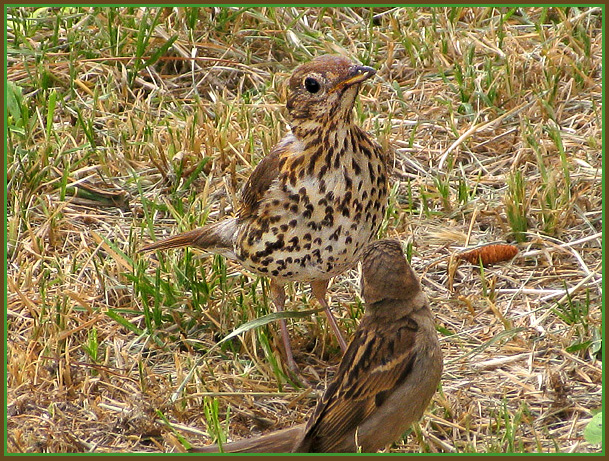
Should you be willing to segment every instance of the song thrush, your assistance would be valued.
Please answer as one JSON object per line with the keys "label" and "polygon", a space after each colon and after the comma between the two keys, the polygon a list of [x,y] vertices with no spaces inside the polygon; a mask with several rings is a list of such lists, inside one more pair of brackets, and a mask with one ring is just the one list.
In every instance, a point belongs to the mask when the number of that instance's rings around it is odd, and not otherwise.
{"label": "song thrush", "polygon": [[[400,243],[395,240],[379,240],[370,244],[364,252],[362,267],[362,293],[366,303],[366,310],[332,381],[317,405],[309,422],[259,437],[228,443],[223,446],[224,452],[302,452],[376,452],[397,440],[411,424],[420,418],[436,390],[443,370],[443,358],[428,301],[415,275],[403,254]],[[218,452],[218,445],[191,449],[195,452]]]}
{"label": "song thrush", "polygon": [[[388,172],[389,156],[368,134],[353,122],[353,108],[361,83],[375,74],[375,69],[353,63],[345,57],[325,55],[297,67],[289,80],[287,106],[291,130],[256,167],[242,189],[239,207],[235,216],[146,246],[141,251],[193,246],[238,260],[250,271],[270,278],[271,297],[278,311],[284,310],[285,301],[284,284],[291,281],[310,282],[313,294],[325,310],[330,324],[343,350],[347,347],[325,298],[329,279],[349,269],[358,261],[366,244],[375,236],[384,217],[388,195]],[[280,326],[288,365],[293,370],[297,370],[293,357],[286,325],[282,319]]]}

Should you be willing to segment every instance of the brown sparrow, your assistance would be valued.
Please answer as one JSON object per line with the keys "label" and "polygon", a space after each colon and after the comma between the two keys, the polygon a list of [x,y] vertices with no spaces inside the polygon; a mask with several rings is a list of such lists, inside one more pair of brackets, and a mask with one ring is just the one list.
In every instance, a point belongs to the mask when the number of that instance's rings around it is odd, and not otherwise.
{"label": "brown sparrow", "polygon": [[[412,423],[419,420],[437,388],[443,369],[442,354],[427,298],[403,253],[399,242],[394,240],[379,240],[368,245],[363,254],[362,271],[362,294],[366,302],[366,311],[341,361],[336,375],[319,401],[309,422],[263,436],[226,444],[222,447],[225,452],[376,452],[397,440]],[[216,452],[219,448],[215,445],[191,450],[195,452]]]}

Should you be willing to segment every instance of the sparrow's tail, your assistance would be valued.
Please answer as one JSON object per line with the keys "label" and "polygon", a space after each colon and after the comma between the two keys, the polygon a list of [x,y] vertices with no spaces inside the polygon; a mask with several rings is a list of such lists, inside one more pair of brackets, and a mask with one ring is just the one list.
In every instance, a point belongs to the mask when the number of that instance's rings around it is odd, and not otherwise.
{"label": "sparrow's tail", "polygon": [[[302,436],[305,425],[302,424],[265,435],[224,444],[222,448],[224,453],[289,453],[300,440]],[[210,445],[205,447],[195,448],[191,448],[188,452],[201,453],[219,453],[219,445]]]}
{"label": "sparrow's tail", "polygon": [[229,218],[218,222],[164,239],[145,246],[138,251],[141,252],[146,252],[154,250],[162,250],[187,246],[191,246],[212,252],[235,258],[234,253],[234,243],[236,239],[238,230],[236,218]]}

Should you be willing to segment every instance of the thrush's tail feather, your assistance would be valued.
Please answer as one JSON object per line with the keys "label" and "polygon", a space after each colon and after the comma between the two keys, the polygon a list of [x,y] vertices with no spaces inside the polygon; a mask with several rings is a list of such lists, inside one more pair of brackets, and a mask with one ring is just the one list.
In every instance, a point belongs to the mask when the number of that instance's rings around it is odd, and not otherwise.
{"label": "thrush's tail feather", "polygon": [[163,250],[188,246],[195,247],[215,253],[222,254],[235,260],[234,245],[238,230],[237,222],[236,218],[230,218],[211,224],[158,241],[145,246],[138,251],[145,252],[156,250]]}
{"label": "thrush's tail feather", "polygon": [[[302,424],[258,437],[251,438],[223,444],[223,452],[228,453],[289,453],[301,438],[306,425]],[[208,446],[190,449],[189,452],[200,453],[219,453],[219,448],[217,444]]]}

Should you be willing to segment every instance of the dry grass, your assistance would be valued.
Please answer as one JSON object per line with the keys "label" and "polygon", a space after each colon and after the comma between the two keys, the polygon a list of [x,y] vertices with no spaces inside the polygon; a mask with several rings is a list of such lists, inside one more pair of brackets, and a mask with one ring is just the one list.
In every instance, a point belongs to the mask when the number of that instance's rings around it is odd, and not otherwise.
{"label": "dry grass", "polygon": [[[154,235],[167,235],[231,213],[237,191],[257,163],[286,130],[283,82],[296,65],[324,52],[341,52],[379,68],[378,76],[364,88],[356,111],[361,123],[396,154],[394,192],[384,234],[402,240],[433,304],[446,361],[442,384],[420,425],[391,452],[598,452],[600,448],[585,441],[581,432],[602,400],[601,323],[602,233],[601,134],[601,8],[328,8],[206,8],[122,9],[68,8],[8,8],[8,78],[14,98],[9,107],[8,166],[8,299],[7,314],[8,452],[183,452],[185,444],[202,445],[218,434],[234,439],[304,421],[341,357],[322,317],[310,316],[291,322],[296,358],[310,381],[319,378],[318,389],[300,389],[283,376],[275,324],[265,325],[211,350],[219,340],[244,322],[270,312],[263,281],[243,272],[236,264],[186,251],[170,251],[159,260],[134,253]],[[361,313],[356,270],[335,280],[329,293],[343,329],[351,334]],[[481,268],[454,258],[462,248],[495,241],[518,242],[519,253],[512,261]],[[295,285],[288,294],[292,311],[316,307],[305,288]]]}

